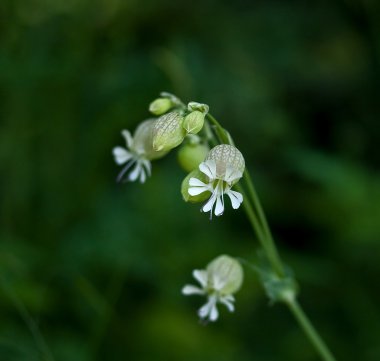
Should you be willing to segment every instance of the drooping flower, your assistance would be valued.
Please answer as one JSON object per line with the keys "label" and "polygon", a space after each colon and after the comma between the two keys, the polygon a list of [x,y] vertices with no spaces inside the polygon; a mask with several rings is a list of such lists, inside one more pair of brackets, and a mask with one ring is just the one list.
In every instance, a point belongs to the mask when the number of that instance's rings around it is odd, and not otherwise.
{"label": "drooping flower", "polygon": [[207,176],[208,182],[204,182],[199,179],[194,177],[190,178],[188,191],[189,195],[194,196],[198,195],[204,192],[211,192],[211,196],[201,209],[204,212],[210,212],[210,218],[214,209],[215,216],[223,215],[224,209],[224,197],[225,193],[230,198],[233,209],[237,209],[243,201],[242,194],[231,189],[239,180],[242,176],[244,171],[245,165],[244,159],[240,151],[232,145],[223,144],[215,147],[209,152],[204,162],[199,165],[199,170]]}
{"label": "drooping flower", "polygon": [[165,155],[167,152],[159,152],[154,150],[152,145],[153,141],[153,129],[155,121],[153,118],[148,120],[144,121],[137,127],[133,137],[128,130],[123,130],[121,133],[126,142],[126,148],[118,146],[113,148],[113,153],[115,161],[118,165],[126,164],[117,177],[117,181],[134,181],[138,180],[142,183],[144,183],[146,179],[151,173],[151,160],[157,159]]}
{"label": "drooping flower", "polygon": [[193,276],[199,283],[201,287],[190,285],[185,285],[182,290],[183,295],[202,295],[207,296],[207,302],[197,311],[201,319],[212,321],[216,321],[219,315],[217,307],[217,303],[221,303],[225,305],[230,312],[234,312],[234,303],[235,299],[233,295],[235,293],[239,290],[243,281],[243,271],[239,262],[233,258],[226,255],[222,255],[210,262],[205,270],[193,270]]}

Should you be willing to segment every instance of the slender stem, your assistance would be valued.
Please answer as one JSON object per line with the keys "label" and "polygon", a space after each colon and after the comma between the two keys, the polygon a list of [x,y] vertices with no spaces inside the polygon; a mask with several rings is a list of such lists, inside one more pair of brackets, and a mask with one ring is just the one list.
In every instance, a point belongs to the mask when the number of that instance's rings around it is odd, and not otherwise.
{"label": "slender stem", "polygon": [[286,304],[296,319],[298,323],[305,333],[316,350],[324,361],[336,361],[336,360],[320,336],[295,298],[286,302]]}
{"label": "slender stem", "polygon": [[259,221],[254,211],[250,202],[247,198],[246,194],[242,187],[238,184],[234,187],[242,194],[244,200],[243,202],[243,206],[247,214],[249,220],[255,233],[256,233],[258,239],[262,246],[266,249],[266,243],[262,241],[265,238],[260,226]]}
{"label": "slender stem", "polygon": [[[284,267],[275,244],[265,215],[248,170],[245,170],[243,177],[251,200],[247,199],[246,195],[242,186],[237,183],[236,187],[243,196],[244,200],[243,205],[249,220],[257,236],[260,243],[265,251],[275,273],[281,278],[285,277]],[[295,298],[291,298],[285,301],[286,304],[300,326],[311,342],[315,349],[324,361],[336,361],[334,357],[300,306]],[[211,115],[207,113],[207,118],[214,126],[217,137],[221,143],[228,144],[232,141],[228,134],[215,118]]]}
{"label": "slender stem", "polygon": [[261,223],[265,237],[265,241],[268,257],[277,275],[281,277],[284,276],[284,267],[275,244],[264,212],[260,201],[255,189],[248,170],[246,169],[243,176],[248,189],[248,191]]}

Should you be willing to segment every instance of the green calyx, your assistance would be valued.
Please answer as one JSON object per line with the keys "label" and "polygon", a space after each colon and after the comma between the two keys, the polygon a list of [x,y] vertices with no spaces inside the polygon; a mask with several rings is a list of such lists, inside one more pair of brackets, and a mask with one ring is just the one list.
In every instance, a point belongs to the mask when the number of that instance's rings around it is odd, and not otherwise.
{"label": "green calyx", "polygon": [[244,275],[242,266],[240,264],[236,259],[226,255],[221,255],[209,263],[207,267],[207,272],[211,275],[210,279],[215,279],[224,280],[225,283],[223,287],[219,292],[222,294],[232,294],[238,291],[243,283],[243,279]]}
{"label": "green calyx", "polygon": [[186,132],[183,127],[183,121],[184,119],[182,115],[175,111],[173,111],[159,117],[156,121],[154,125],[153,132],[153,147],[155,151],[168,151],[172,149],[181,144],[184,139]]}

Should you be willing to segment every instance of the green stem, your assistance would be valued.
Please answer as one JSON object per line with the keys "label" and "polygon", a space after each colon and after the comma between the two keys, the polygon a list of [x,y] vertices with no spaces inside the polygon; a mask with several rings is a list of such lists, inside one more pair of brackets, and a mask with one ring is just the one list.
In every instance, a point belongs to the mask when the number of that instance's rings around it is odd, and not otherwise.
{"label": "green stem", "polygon": [[336,360],[320,336],[308,318],[299,304],[296,299],[286,301],[286,304],[296,319],[298,323],[305,333],[316,350],[324,361],[336,361]]}
{"label": "green stem", "polygon": [[279,277],[285,276],[284,267],[275,244],[264,212],[250,176],[248,170],[246,169],[243,176],[246,186],[247,184],[248,191],[261,223],[265,236],[262,241],[266,246],[267,254],[268,258],[271,263],[273,268]]}
{"label": "green stem", "polygon": [[[265,215],[248,170],[245,170],[243,177],[251,199],[249,200],[242,186],[238,184],[236,186],[237,190],[243,195],[244,200],[243,205],[249,220],[264,250],[273,269],[279,278],[285,277],[284,267],[275,244]],[[286,304],[302,329],[311,342],[315,349],[324,361],[336,361],[326,345],[294,297],[285,301]],[[211,114],[207,114],[207,118],[214,126],[216,135],[221,143],[230,144],[231,140],[228,134],[215,118]]]}

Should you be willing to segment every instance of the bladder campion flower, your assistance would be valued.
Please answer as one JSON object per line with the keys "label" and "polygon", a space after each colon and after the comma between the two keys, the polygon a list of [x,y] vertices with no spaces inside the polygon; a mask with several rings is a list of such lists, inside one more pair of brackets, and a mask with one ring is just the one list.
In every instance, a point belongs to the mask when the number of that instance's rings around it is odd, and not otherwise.
{"label": "bladder campion flower", "polygon": [[206,303],[197,311],[201,319],[207,319],[211,321],[217,321],[219,314],[217,307],[217,303],[221,303],[225,305],[230,312],[234,311],[234,304],[235,299],[233,295],[235,293],[239,290],[243,281],[243,271],[239,262],[230,256],[222,255],[210,262],[205,270],[193,270],[193,276],[199,283],[201,287],[190,285],[185,285],[182,290],[183,295],[205,295],[208,299]]}
{"label": "bladder campion flower", "polygon": [[199,179],[194,177],[190,178],[188,191],[189,195],[194,196],[198,195],[204,192],[211,192],[211,196],[201,209],[204,212],[210,212],[211,218],[213,209],[216,216],[222,215],[224,211],[224,194],[229,196],[233,208],[237,209],[243,201],[243,196],[238,192],[231,189],[233,185],[237,183],[242,176],[244,171],[245,165],[244,159],[240,151],[232,145],[223,144],[215,147],[209,152],[204,162],[199,165],[199,170],[207,176],[208,180],[206,183]]}
{"label": "bladder campion flower", "polygon": [[167,152],[158,152],[154,150],[152,145],[153,127],[156,120],[154,119],[150,119],[142,122],[137,128],[133,137],[128,130],[123,130],[121,133],[126,142],[126,148],[118,146],[112,149],[115,161],[118,165],[126,164],[117,177],[117,181],[125,180],[126,181],[134,181],[138,180],[142,183],[144,183],[146,179],[151,173],[151,160],[157,159],[165,155]]}

